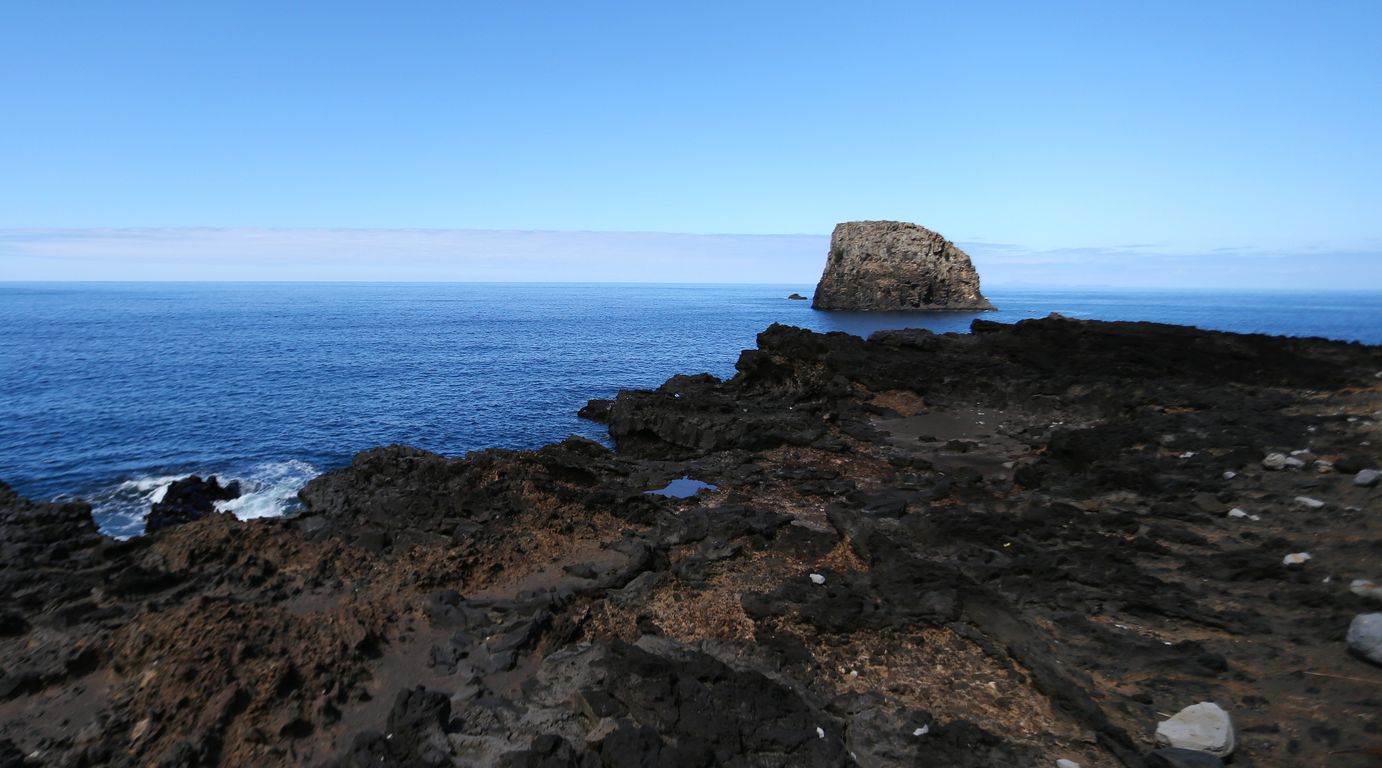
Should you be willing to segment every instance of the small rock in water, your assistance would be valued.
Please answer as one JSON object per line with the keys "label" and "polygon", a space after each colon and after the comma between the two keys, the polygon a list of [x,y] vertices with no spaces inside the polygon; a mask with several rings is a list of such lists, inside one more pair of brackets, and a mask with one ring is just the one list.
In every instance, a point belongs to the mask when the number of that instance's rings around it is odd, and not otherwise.
{"label": "small rock in water", "polygon": [[819,739],[825,739],[825,732],[823,728],[817,726],[816,731]]}
{"label": "small rock in water", "polygon": [[924,725],[917,728],[913,731],[912,735],[916,737],[924,736],[929,734],[929,725]]}
{"label": "small rock in water", "polygon": [[1236,747],[1236,739],[1232,722],[1228,713],[1215,703],[1201,702],[1184,709],[1172,717],[1158,724],[1155,736],[1158,745],[1197,750],[1221,757],[1230,756]]}
{"label": "small rock in water", "polygon": [[1361,487],[1372,487],[1378,484],[1379,480],[1382,479],[1382,471],[1371,469],[1365,469],[1357,473],[1353,479],[1353,485]]}
{"label": "small rock in water", "polygon": [[1382,601],[1382,583],[1371,580],[1363,579],[1355,579],[1350,584],[1350,590],[1353,594],[1363,597],[1373,599],[1378,601]]}
{"label": "small rock in water", "polygon": [[1350,652],[1359,657],[1374,664],[1382,665],[1382,613],[1372,613],[1357,615],[1351,623],[1347,635],[1347,641]]}
{"label": "small rock in water", "polygon": [[821,585],[825,584],[826,580],[824,575],[817,573],[812,573],[808,575],[810,579],[814,584]]}
{"label": "small rock in water", "polygon": [[1312,556],[1306,552],[1286,554],[1283,559],[1283,565],[1288,566],[1296,566],[1304,564],[1307,561],[1312,559]]}
{"label": "small rock in water", "polygon": [[1325,506],[1325,502],[1314,498],[1303,496],[1297,496],[1294,500],[1297,504],[1310,509],[1320,509]]}
{"label": "small rock in water", "polygon": [[1240,508],[1232,508],[1227,514],[1228,517],[1233,518],[1248,518],[1250,514]]}
{"label": "small rock in water", "polygon": [[1056,768],[1081,768],[1081,764],[1072,760],[1062,758],[1056,761]]}
{"label": "small rock in water", "polygon": [[1230,480],[1234,479],[1238,474],[1234,471],[1226,471],[1222,474],[1223,480]]}

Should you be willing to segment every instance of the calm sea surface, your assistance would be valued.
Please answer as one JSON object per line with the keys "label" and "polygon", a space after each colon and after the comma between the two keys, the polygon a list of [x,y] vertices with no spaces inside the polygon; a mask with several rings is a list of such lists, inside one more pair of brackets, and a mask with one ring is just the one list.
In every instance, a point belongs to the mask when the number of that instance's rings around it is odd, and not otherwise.
{"label": "calm sea surface", "polygon": [[584,401],[626,388],[655,386],[676,372],[730,375],[740,350],[754,345],[755,334],[774,322],[864,335],[882,328],[918,327],[963,333],[977,316],[1009,323],[1054,312],[1077,318],[1149,320],[1244,332],[1314,336],[1382,343],[1382,293],[1286,293],[985,291],[1001,311],[984,313],[887,314],[815,312],[805,302],[784,300],[792,290],[809,296],[813,286],[390,284],[0,284],[0,478],[36,499],[82,497],[96,505],[98,522],[109,532],[126,536],[142,530],[142,515],[170,480],[193,472],[240,479],[250,493],[228,506],[243,517],[280,514],[306,480],[368,447],[399,441],[450,455],[490,446],[534,447],[574,434],[602,438],[602,428],[575,417]]}

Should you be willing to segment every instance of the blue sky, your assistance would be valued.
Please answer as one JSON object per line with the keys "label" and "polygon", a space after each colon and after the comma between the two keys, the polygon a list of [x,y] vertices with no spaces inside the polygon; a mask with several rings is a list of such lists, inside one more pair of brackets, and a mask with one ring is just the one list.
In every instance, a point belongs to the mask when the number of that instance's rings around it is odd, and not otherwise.
{"label": "blue sky", "polygon": [[[1137,285],[1241,281],[1246,287],[1378,287],[1382,277],[1382,2],[787,3],[71,3],[0,3],[0,280],[55,277],[364,279],[396,270],[402,279],[565,279],[564,274],[629,272],[631,279],[682,279],[689,263],[728,281],[819,274],[822,236],[839,220],[890,217],[923,223],[966,246],[990,282]],[[543,235],[505,230],[812,236],[780,239]],[[530,249],[508,270],[496,255],[526,244]]]}

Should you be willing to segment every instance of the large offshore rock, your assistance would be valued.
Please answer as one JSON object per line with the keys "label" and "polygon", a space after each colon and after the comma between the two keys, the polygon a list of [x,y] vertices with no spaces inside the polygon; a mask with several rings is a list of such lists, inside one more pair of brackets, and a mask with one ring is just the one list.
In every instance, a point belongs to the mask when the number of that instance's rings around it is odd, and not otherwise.
{"label": "large offshore rock", "polygon": [[825,269],[814,296],[812,307],[827,310],[911,311],[916,310],[990,310],[995,307],[981,294],[979,277],[966,253],[937,233],[915,224],[893,221],[860,221],[842,223],[835,227]]}

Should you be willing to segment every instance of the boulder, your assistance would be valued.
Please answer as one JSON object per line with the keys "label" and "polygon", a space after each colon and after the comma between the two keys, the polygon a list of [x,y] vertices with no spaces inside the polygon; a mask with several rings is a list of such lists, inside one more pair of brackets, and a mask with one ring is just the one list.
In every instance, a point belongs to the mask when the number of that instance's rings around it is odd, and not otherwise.
{"label": "boulder", "polygon": [[966,253],[937,233],[915,224],[893,221],[856,221],[835,226],[825,269],[815,292],[812,307],[825,310],[910,311],[915,310],[990,310],[995,307],[981,294],[979,276]]}
{"label": "boulder", "polygon": [[1351,623],[1347,635],[1347,641],[1350,652],[1362,659],[1378,665],[1382,665],[1382,613],[1372,613],[1357,615]]}
{"label": "boulder", "polygon": [[1218,757],[1231,755],[1236,747],[1236,738],[1230,715],[1214,702],[1201,702],[1185,708],[1172,717],[1158,724],[1155,736],[1158,746],[1202,751]]}

